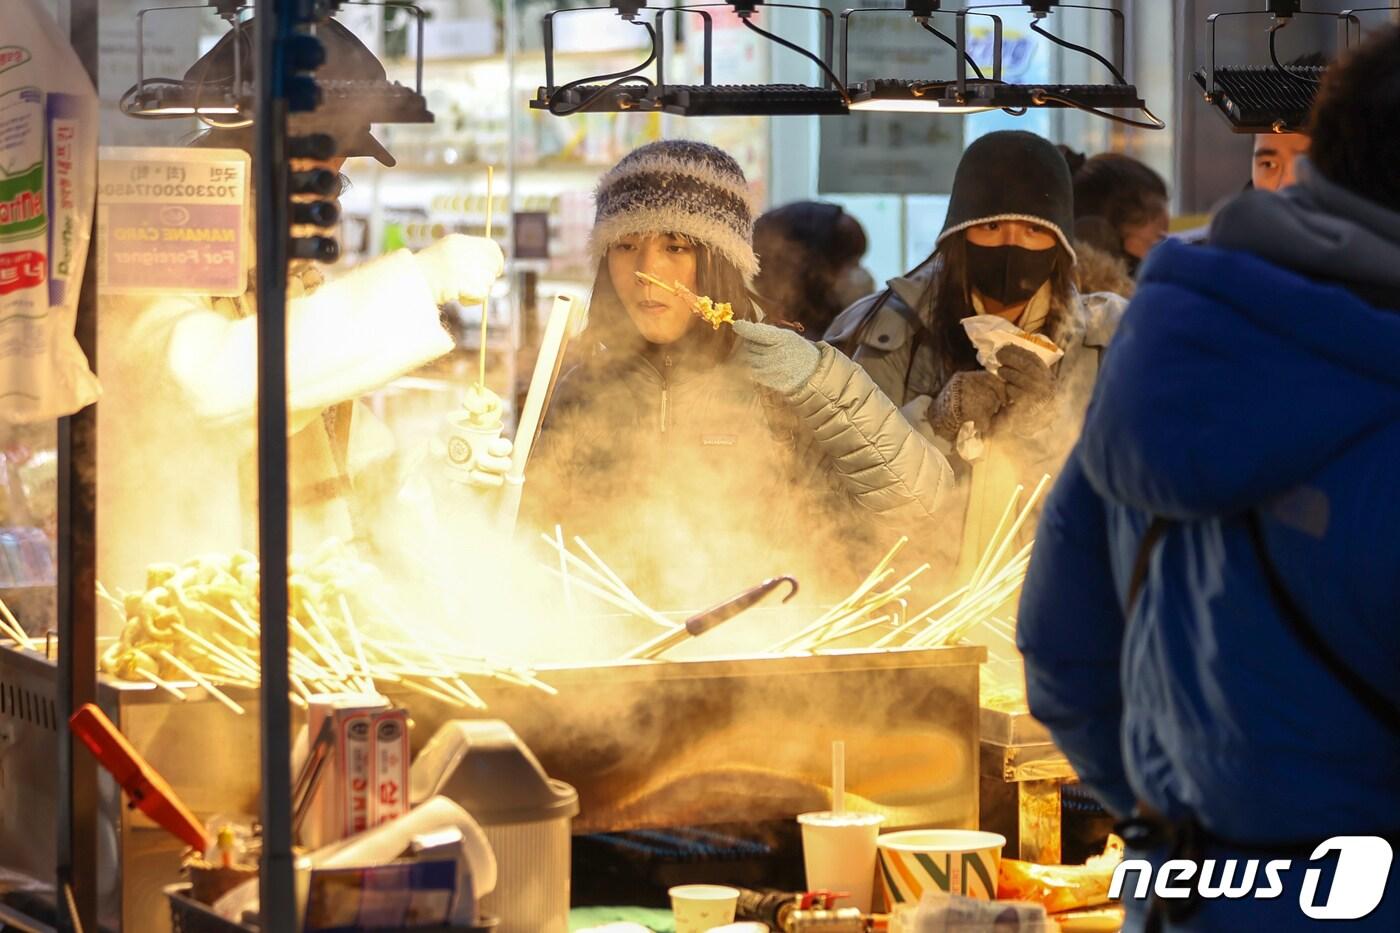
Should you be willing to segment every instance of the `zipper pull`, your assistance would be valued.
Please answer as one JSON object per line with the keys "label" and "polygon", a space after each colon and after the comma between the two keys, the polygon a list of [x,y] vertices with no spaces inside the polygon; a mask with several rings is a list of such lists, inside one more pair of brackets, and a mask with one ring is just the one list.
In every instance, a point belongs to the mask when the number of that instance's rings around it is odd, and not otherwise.
{"label": "zipper pull", "polygon": [[668,353],[663,356],[662,393],[661,433],[665,434],[669,427],[669,373],[672,367],[672,356]]}

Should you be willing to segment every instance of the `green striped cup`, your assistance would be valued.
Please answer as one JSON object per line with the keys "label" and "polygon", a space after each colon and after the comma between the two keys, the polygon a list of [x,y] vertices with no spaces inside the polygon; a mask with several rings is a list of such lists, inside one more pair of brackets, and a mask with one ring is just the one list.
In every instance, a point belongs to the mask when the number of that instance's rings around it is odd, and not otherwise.
{"label": "green striped cup", "polygon": [[989,900],[995,900],[1001,852],[1007,841],[1002,835],[988,832],[950,829],[926,829],[881,834],[877,842],[880,881],[888,908],[905,903],[918,904],[926,890],[934,889]]}

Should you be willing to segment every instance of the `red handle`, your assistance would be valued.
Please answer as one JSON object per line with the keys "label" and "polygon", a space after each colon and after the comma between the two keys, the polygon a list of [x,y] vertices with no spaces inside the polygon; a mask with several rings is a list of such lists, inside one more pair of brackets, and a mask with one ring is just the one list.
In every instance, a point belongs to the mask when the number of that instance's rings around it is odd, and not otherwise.
{"label": "red handle", "polygon": [[82,706],[70,717],[69,725],[103,767],[110,772],[131,799],[133,805],[177,838],[201,852],[208,848],[209,841],[201,823],[192,815],[165,781],[130,744],[111,721],[96,705],[88,703]]}

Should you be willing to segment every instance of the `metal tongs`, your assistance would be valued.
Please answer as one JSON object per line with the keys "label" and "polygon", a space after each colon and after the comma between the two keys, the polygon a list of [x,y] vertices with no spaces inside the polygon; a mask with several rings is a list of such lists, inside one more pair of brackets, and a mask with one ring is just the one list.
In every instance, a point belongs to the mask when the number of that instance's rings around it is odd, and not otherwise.
{"label": "metal tongs", "polygon": [[781,602],[787,603],[799,590],[798,580],[790,576],[780,576],[768,580],[737,595],[726,601],[692,616],[672,631],[659,636],[625,655],[626,659],[653,659],[690,638],[697,637],[750,608],[783,583],[790,583],[790,590]]}

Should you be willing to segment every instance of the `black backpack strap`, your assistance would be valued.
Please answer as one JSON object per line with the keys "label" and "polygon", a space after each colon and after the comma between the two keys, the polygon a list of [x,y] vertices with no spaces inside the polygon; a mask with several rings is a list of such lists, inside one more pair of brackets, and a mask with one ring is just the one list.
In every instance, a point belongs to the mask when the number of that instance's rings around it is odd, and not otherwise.
{"label": "black backpack strap", "polygon": [[1139,544],[1129,584],[1124,616],[1131,617],[1136,607],[1150,569],[1152,555],[1156,546],[1173,522],[1161,516],[1154,516]]}
{"label": "black backpack strap", "polygon": [[1252,509],[1246,517],[1251,542],[1273,600],[1284,620],[1304,648],[1338,680],[1352,692],[1353,696],[1396,736],[1400,738],[1400,708],[1357,674],[1336,652],[1321,633],[1315,628],[1287,588],[1281,574],[1268,553],[1258,513]]}
{"label": "black backpack strap", "polygon": [[[927,340],[932,338],[932,332],[924,321],[920,313],[905,302],[902,301],[891,306],[894,311],[907,322],[918,339]],[[887,302],[889,297],[894,293],[888,287],[880,302],[877,303],[876,311]]]}
{"label": "black backpack strap", "polygon": [[[865,312],[859,324],[850,332],[849,336],[834,347],[851,357],[863,343],[866,333],[881,311],[894,295],[893,289],[888,286],[878,294],[875,300]],[[901,301],[891,305],[891,309],[897,313],[911,328],[917,338],[931,338],[931,333],[918,311]]]}

